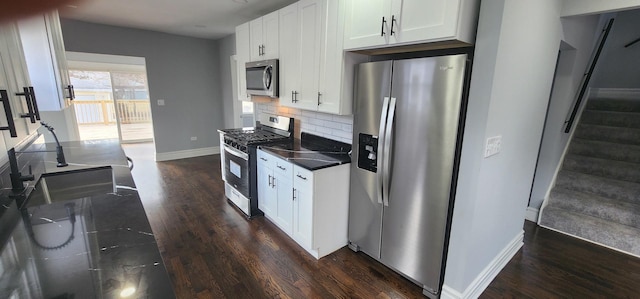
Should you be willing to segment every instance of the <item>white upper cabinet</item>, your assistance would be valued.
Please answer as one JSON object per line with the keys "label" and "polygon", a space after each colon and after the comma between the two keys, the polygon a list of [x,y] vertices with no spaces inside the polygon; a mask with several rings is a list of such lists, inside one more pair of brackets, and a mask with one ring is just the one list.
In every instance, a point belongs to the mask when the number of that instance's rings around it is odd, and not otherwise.
{"label": "white upper cabinet", "polygon": [[250,29],[249,23],[245,23],[236,27],[235,31],[236,35],[236,48],[237,90],[238,88],[237,94],[238,100],[243,101],[251,101],[250,97],[247,93],[246,84],[245,65],[250,59]]}
{"label": "white upper cabinet", "polygon": [[[32,91],[28,72],[26,65],[17,27],[14,23],[6,23],[0,27],[0,88],[5,94],[2,95],[3,101],[0,110],[2,114],[0,117],[0,126],[7,129],[2,131],[4,143],[8,149],[17,145],[40,126],[39,121],[40,117],[33,103],[31,95]],[[15,133],[8,129],[13,126]],[[4,101],[6,101],[6,107]]]}
{"label": "white upper cabinet", "polygon": [[351,92],[353,65],[364,60],[356,54],[351,54],[346,58],[343,48],[344,9],[340,6],[345,4],[340,1],[312,0],[303,0],[280,10],[280,71],[280,104],[289,107],[335,114],[351,114]]}
{"label": "white upper cabinet", "polygon": [[321,44],[325,30],[323,29],[326,13],[325,5],[327,0],[302,0],[280,10],[280,20],[282,24],[280,34],[282,38],[280,42],[282,51],[280,62],[281,67],[280,104],[286,106],[308,110],[317,110],[319,94],[319,80],[321,53],[324,49]]}
{"label": "white upper cabinet", "polygon": [[279,10],[280,38],[280,44],[279,74],[279,100],[281,105],[292,107],[294,104],[295,92],[300,89],[300,51],[297,45],[299,45],[298,7],[298,3],[295,3]]}
{"label": "white upper cabinet", "polygon": [[472,44],[475,39],[475,33],[479,3],[477,0],[347,0],[344,49],[351,50],[406,45],[419,43],[456,41],[465,44]]}
{"label": "white upper cabinet", "polygon": [[353,48],[384,45],[388,43],[389,37],[388,33],[389,31],[390,18],[391,0],[348,0],[346,9],[347,11],[346,17],[347,21],[345,25],[345,48]]}
{"label": "white upper cabinet", "polygon": [[320,96],[319,85],[319,75],[321,71],[320,61],[324,50],[323,46],[325,30],[324,29],[326,13],[326,0],[300,0],[298,4],[300,35],[300,43],[298,48],[300,52],[300,66],[301,76],[299,94],[296,95],[295,102],[300,109],[311,110],[316,110],[318,105]]}
{"label": "white upper cabinet", "polygon": [[250,61],[257,61],[271,59],[277,59],[279,56],[279,16],[278,11],[276,11],[249,22],[250,32]]}
{"label": "white upper cabinet", "polygon": [[59,111],[69,106],[71,98],[73,97],[73,89],[70,83],[66,61],[64,46],[58,14],[54,11],[45,15],[41,15],[18,21],[18,25],[22,42],[25,58],[31,81],[34,87],[39,107],[41,111]]}

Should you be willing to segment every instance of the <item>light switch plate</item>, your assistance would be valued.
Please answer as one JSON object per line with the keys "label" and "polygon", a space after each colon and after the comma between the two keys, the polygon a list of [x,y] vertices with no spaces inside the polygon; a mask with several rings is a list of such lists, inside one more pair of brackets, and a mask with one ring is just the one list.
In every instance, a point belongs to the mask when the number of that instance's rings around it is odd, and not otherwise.
{"label": "light switch plate", "polygon": [[488,138],[486,142],[485,151],[484,157],[486,158],[495,155],[499,153],[501,149],[501,135],[497,136],[496,136]]}
{"label": "light switch plate", "polygon": [[160,106],[164,106],[165,104],[165,100],[163,99],[158,99],[157,101],[157,105]]}

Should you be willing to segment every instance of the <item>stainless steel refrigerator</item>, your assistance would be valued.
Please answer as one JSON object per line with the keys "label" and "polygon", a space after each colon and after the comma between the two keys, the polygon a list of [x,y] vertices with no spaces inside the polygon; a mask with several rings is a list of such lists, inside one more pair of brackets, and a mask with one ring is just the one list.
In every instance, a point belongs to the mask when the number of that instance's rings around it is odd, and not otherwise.
{"label": "stainless steel refrigerator", "polygon": [[424,295],[435,298],[439,296],[442,284],[444,259],[452,206],[452,201],[460,143],[461,113],[464,107],[463,103],[467,57],[466,53],[455,55],[402,60],[363,63],[357,66],[356,91],[354,102],[353,151],[352,156],[349,216],[349,247],[356,251],[362,251],[422,286]]}

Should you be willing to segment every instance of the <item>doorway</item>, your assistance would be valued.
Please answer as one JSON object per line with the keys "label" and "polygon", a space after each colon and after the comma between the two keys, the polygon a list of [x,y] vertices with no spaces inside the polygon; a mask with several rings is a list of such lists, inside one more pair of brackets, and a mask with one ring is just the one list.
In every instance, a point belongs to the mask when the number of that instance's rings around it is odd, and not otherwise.
{"label": "doorway", "polygon": [[73,102],[81,140],[118,139],[123,143],[149,142],[153,140],[153,128],[149,93],[147,81],[146,70],[144,63],[129,61],[124,61],[119,63],[105,62],[102,54],[95,57],[91,54],[80,57],[76,55],[68,55],[69,73],[71,83],[74,87],[75,98]]}

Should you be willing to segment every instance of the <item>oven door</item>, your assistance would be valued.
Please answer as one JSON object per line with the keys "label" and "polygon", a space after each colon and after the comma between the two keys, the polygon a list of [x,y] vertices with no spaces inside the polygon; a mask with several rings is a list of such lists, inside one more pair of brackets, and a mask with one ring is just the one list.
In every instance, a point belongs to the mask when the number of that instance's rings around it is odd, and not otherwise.
{"label": "oven door", "polygon": [[224,143],[224,175],[226,182],[232,186],[243,195],[247,198],[249,198],[249,165],[248,154],[240,151]]}

